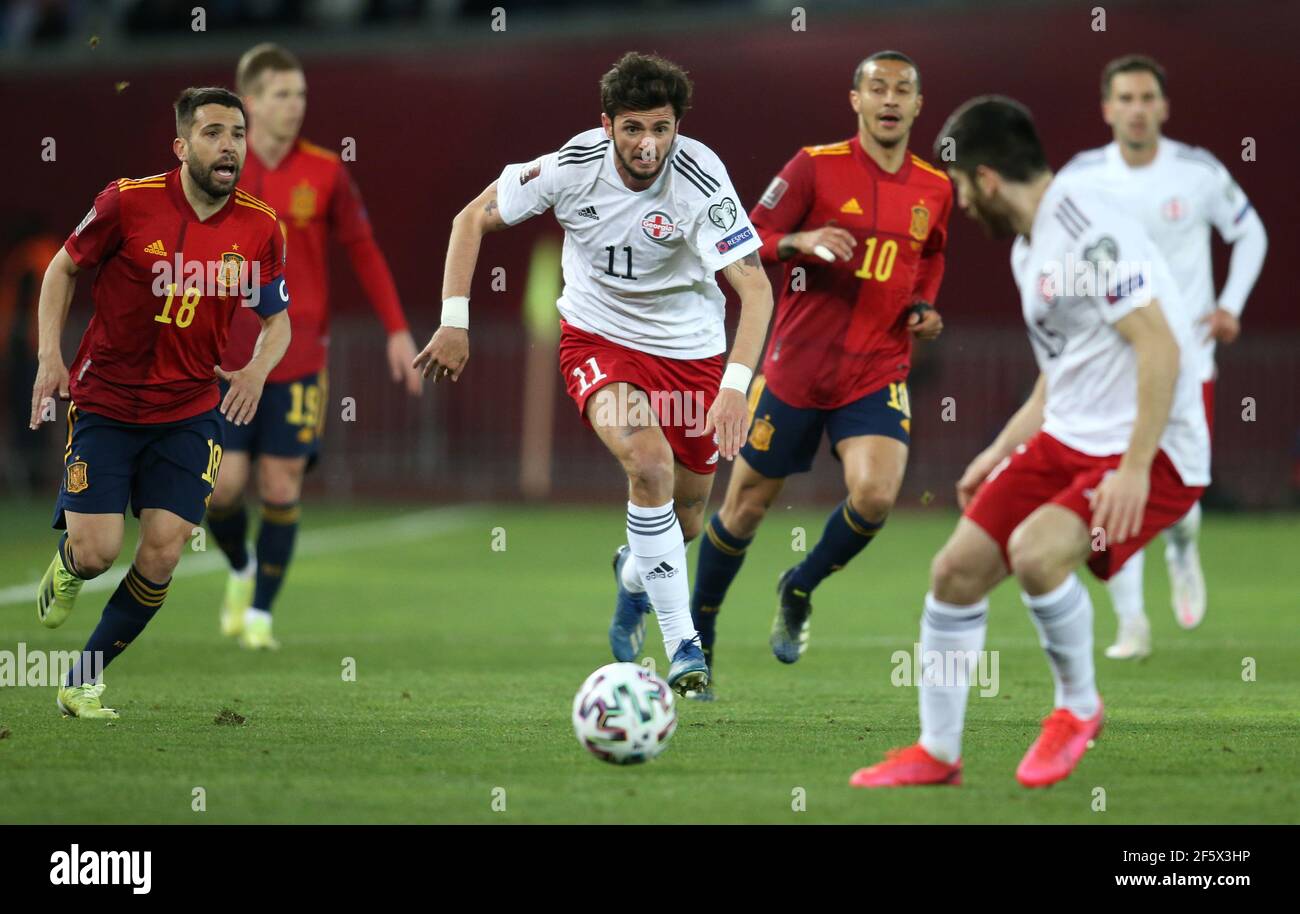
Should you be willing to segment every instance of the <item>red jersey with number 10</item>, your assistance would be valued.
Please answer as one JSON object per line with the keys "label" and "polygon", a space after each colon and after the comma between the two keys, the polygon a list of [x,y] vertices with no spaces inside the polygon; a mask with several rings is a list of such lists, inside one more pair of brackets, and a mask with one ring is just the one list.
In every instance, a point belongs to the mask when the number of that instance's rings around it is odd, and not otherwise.
{"label": "red jersey with number 10", "polygon": [[[389,335],[407,328],[391,272],[377,244],[359,192],[339,155],[300,138],[276,168],[267,168],[250,146],[239,184],[278,211],[293,258],[287,269],[287,278],[294,290],[293,335],[288,351],[268,377],[269,382],[290,382],[325,369],[329,329],[329,241],[331,235],[347,250],[354,272]],[[259,329],[258,322],[248,315],[236,317],[223,366],[230,370],[241,367],[250,359]]]}
{"label": "red jersey with number 10", "polygon": [[761,255],[765,262],[778,263],[777,246],[783,236],[832,224],[850,231],[856,241],[851,260],[829,263],[818,257],[798,254],[784,262],[784,279],[763,367],[767,385],[782,400],[795,407],[834,409],[906,377],[910,366],[911,336],[906,329],[907,309],[918,300],[933,304],[941,281],[952,194],[949,177],[910,153],[897,173],[885,172],[867,155],[856,136],[844,142],[802,148],[771,183],[750,216],[764,240]]}
{"label": "red jersey with number 10", "polygon": [[255,310],[265,318],[288,307],[288,295],[283,276],[284,240],[273,209],[237,188],[219,211],[201,221],[185,197],[179,169],[139,180],[123,179],[110,183],[96,198],[90,211],[63,247],[81,270],[97,269],[92,288],[94,313],[70,369],[72,399],[84,410],[128,423],[150,424],[180,421],[216,407],[220,398],[214,370],[225,347],[232,319],[241,310]]}

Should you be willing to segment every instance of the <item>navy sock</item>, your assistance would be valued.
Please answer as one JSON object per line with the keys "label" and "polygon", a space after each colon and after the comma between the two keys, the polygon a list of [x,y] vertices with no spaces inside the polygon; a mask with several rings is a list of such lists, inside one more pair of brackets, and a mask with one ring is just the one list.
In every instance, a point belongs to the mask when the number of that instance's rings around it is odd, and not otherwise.
{"label": "navy sock", "polygon": [[247,534],[248,520],[243,502],[226,509],[208,508],[206,519],[209,529],[234,570],[241,571],[248,566]]}
{"label": "navy sock", "polygon": [[132,565],[103,610],[100,620],[83,649],[82,655],[69,672],[64,685],[70,686],[97,682],[104,669],[140,634],[161,606],[166,597],[170,581],[158,584],[148,580]]}
{"label": "navy sock", "polygon": [[821,538],[804,560],[794,570],[791,579],[796,588],[809,593],[830,574],[840,569],[869,544],[884,523],[871,523],[855,511],[846,499],[833,510],[828,518]]}
{"label": "navy sock", "polygon": [[297,533],[300,509],[297,503],[275,505],[267,503],[262,506],[262,521],[256,546],[257,566],[255,590],[252,607],[269,612],[281,586],[291,558]]}
{"label": "navy sock", "polygon": [[705,536],[701,538],[694,590],[691,601],[692,620],[700,637],[701,646],[707,660],[712,668],[717,616],[726,593],[744,561],[745,551],[754,538],[740,538],[728,532],[716,512],[705,527]]}

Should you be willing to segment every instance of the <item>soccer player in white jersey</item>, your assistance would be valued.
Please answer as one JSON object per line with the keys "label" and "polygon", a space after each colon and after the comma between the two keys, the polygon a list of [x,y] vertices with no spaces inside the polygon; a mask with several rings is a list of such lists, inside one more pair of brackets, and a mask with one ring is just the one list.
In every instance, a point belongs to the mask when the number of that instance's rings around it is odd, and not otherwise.
{"label": "soccer player in white jersey", "polygon": [[1190,329],[1165,318],[1177,312],[1179,291],[1163,258],[1139,222],[1119,212],[1087,182],[1051,174],[1028,110],[1007,98],[975,98],[953,113],[936,141],[936,156],[947,159],[960,208],[994,237],[1018,236],[1012,248],[1012,265],[1040,376],[1031,395],[994,441],[969,464],[956,488],[965,515],[933,562],[921,625],[920,740],[852,776],[851,785],[870,787],[960,783],[962,735],[969,681],[984,645],[989,592],[1010,573],[1016,576],[1055,682],[1054,708],[1016,771],[1017,780],[1026,787],[1042,787],[1067,778],[1101,728],[1104,713],[1094,674],[1091,601],[1075,570],[1084,563],[1103,581],[1155,535],[1187,512],[1209,482],[1208,433],[1196,373],[1179,365],[1179,351]]}
{"label": "soccer player in white jersey", "polygon": [[[1267,236],[1260,217],[1225,167],[1209,152],[1160,135],[1169,113],[1164,69],[1154,60],[1137,54],[1115,59],[1104,68],[1102,79],[1102,113],[1115,136],[1112,144],[1078,154],[1061,173],[1079,176],[1111,192],[1124,212],[1141,222],[1166,260],[1181,291],[1183,308],[1177,314],[1165,307],[1168,318],[1191,326],[1194,335],[1181,355],[1201,380],[1208,426],[1213,424],[1214,351],[1216,343],[1231,343],[1239,336],[1241,311],[1261,269],[1267,248]],[[1175,617],[1184,629],[1200,625],[1206,610],[1206,593],[1197,544],[1201,512],[1199,502],[1166,532],[1166,555]],[[1138,552],[1107,584],[1119,622],[1117,640],[1105,652],[1112,659],[1140,658],[1150,654],[1150,627],[1143,605],[1143,553]],[[1211,226],[1233,249],[1223,290],[1215,296],[1210,249]]]}
{"label": "soccer player in white jersey", "polygon": [[[601,126],[578,134],[559,149],[528,163],[511,165],[454,219],[444,275],[442,324],[414,363],[428,375],[458,380],[468,359],[468,294],[482,237],[551,209],[566,232],[562,258],[564,290],[556,305],[561,315],[560,370],[580,414],[623,467],[628,479],[627,542],[614,557],[618,596],[609,642],[617,661],[635,660],[644,637],[644,614],[655,610],[671,665],[666,681],[681,694],[708,686],[708,670],[690,614],[685,543],[698,534],[719,456],[732,461],[748,433],[747,391],[773,309],[773,294],[757,252],[761,244],[719,158],[708,147],[677,132],[693,88],[683,69],[657,56],[627,53],[601,78]],[[720,269],[740,297],[742,311],[725,371],[724,296],[713,276]]]}

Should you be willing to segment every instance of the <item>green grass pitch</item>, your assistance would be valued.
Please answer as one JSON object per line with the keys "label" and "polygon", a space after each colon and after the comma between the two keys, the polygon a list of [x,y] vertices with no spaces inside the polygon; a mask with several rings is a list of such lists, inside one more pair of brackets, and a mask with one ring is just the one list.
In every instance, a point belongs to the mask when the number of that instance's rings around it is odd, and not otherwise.
{"label": "green grass pitch", "polygon": [[[1145,578],[1156,652],[1143,664],[1117,663],[1100,657],[1114,630],[1105,591],[1093,581],[1100,688],[1108,706],[1107,728],[1070,780],[1042,792],[1022,789],[1012,774],[1052,701],[1048,669],[1015,588],[1006,583],[993,594],[988,648],[1000,651],[1000,692],[993,698],[970,697],[963,787],[860,792],[846,787],[849,773],[917,735],[917,692],[891,684],[892,654],[914,644],[930,558],[949,533],[956,515],[936,509],[899,513],[867,552],[816,592],[810,650],[794,667],[778,665],[767,648],[776,576],[793,561],[790,529],[802,524],[815,542],[823,510],[785,510],[768,518],[719,619],[717,703],[679,702],[679,729],[666,753],[650,765],[622,768],[602,764],[579,748],[568,720],[573,693],[589,672],[609,660],[606,633],[613,597],[609,558],[624,534],[621,501],[604,508],[455,507],[442,509],[307,506],[301,548],[276,611],[279,654],[249,655],[217,634],[217,607],[223,582],[216,551],[186,555],[167,603],[145,634],[107,671],[107,700],[123,713],[116,724],[60,719],[51,688],[0,687],[0,821],[8,823],[456,822],[1077,823],[1300,822],[1300,745],[1296,721],[1300,666],[1295,516],[1206,517],[1201,547],[1211,599],[1203,627],[1183,633],[1171,617],[1161,550],[1151,549]],[[108,594],[87,591],[63,630],[43,630],[24,586],[39,579],[55,546],[46,504],[7,504],[0,537],[0,650],[79,650]],[[647,643],[664,669],[662,645],[652,624]],[[227,708],[246,718],[242,725],[213,722]],[[1243,681],[1244,658],[1254,658],[1255,681]],[[120,559],[107,584],[114,586],[127,565]],[[207,811],[192,809],[201,786]],[[356,681],[342,675],[351,657]]]}

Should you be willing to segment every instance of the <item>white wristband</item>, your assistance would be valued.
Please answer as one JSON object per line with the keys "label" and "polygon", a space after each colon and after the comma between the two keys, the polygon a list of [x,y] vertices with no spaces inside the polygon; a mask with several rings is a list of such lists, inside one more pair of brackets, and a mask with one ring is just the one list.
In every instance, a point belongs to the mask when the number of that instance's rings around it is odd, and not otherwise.
{"label": "white wristband", "polygon": [[719,389],[730,388],[746,394],[753,375],[753,370],[739,363],[727,363]]}
{"label": "white wristband", "polygon": [[468,329],[469,319],[468,308],[469,300],[468,296],[453,296],[444,299],[441,316],[441,326],[464,329]]}

